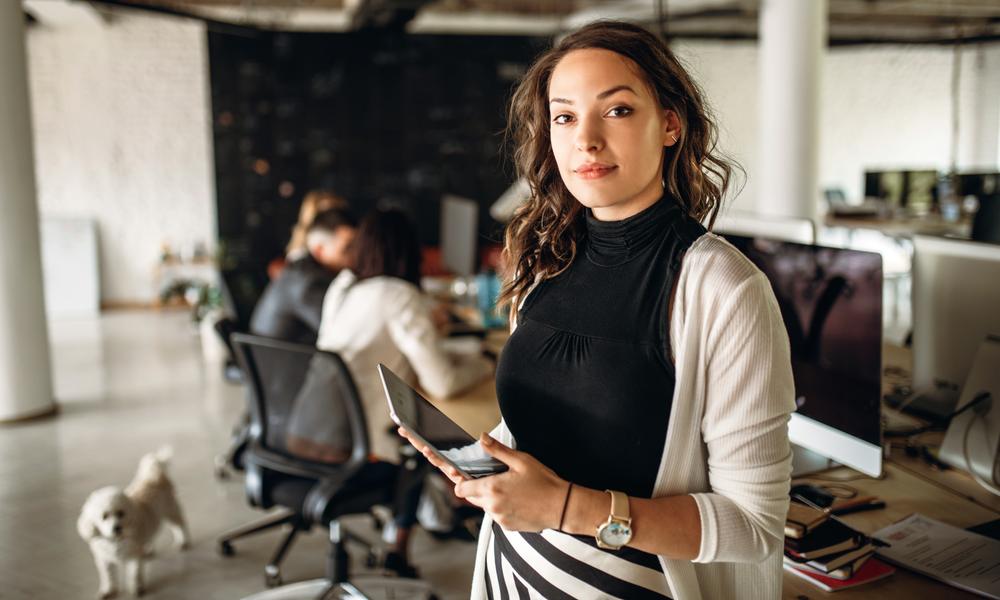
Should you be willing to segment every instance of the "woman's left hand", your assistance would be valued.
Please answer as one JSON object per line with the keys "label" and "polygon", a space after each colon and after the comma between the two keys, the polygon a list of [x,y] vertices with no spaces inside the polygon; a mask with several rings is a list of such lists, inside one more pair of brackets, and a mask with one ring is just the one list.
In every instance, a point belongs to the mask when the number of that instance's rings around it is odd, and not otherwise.
{"label": "woman's left hand", "polygon": [[546,528],[557,529],[569,486],[568,482],[560,478],[550,469],[528,454],[514,450],[483,433],[479,441],[488,454],[508,465],[509,470],[496,475],[459,482],[455,488],[456,495],[483,509],[500,525],[507,530],[536,532]]}

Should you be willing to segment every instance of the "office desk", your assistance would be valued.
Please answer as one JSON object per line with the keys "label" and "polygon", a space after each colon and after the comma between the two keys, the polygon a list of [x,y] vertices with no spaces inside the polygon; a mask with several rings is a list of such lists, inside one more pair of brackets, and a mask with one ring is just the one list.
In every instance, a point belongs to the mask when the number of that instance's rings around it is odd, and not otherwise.
{"label": "office desk", "polygon": [[495,380],[490,377],[458,397],[448,400],[435,401],[434,405],[474,437],[478,437],[481,432],[489,432],[500,422],[500,413],[495,392]]}
{"label": "office desk", "polygon": [[[833,478],[841,479],[864,495],[875,495],[886,501],[886,509],[852,514],[841,517],[849,524],[866,533],[871,533],[917,512],[952,525],[964,528],[1000,518],[1000,499],[980,487],[969,475],[957,470],[936,471],[919,458],[910,458],[898,451],[886,462],[884,478],[880,479],[869,478],[845,467],[836,468],[811,477],[799,478],[796,482],[814,481],[821,484]],[[843,600],[877,597],[881,600],[924,598],[979,598],[974,595],[898,567],[897,574],[887,579],[863,586],[838,592],[833,596],[788,573],[784,574],[783,598],[790,600],[832,597]],[[492,377],[457,398],[435,404],[474,436],[494,428],[500,418]],[[884,377],[886,387],[905,379],[910,369],[910,354],[908,350],[887,345],[883,353],[884,364],[896,367],[900,374]],[[506,333],[492,333],[487,342],[495,348],[502,346]],[[934,442],[932,436],[925,441]]]}
{"label": "office desk", "polygon": [[[500,414],[495,391],[495,378],[490,377],[458,396],[449,400],[435,400],[433,404],[473,436],[478,437],[481,432],[489,432],[500,422]],[[506,330],[492,330],[487,334],[483,346],[498,356],[509,334]]]}
{"label": "office desk", "polygon": [[[871,533],[900,520],[913,513],[920,513],[934,519],[963,528],[994,520],[1000,517],[1000,501],[995,509],[971,501],[926,477],[930,469],[919,463],[904,466],[890,461],[886,466],[884,478],[879,480],[866,477],[846,468],[833,469],[818,475],[825,480],[802,478],[795,482],[810,481],[821,484],[829,478],[843,478],[862,495],[875,495],[885,500],[887,505],[884,509],[846,515],[842,519],[860,531]],[[976,598],[980,597],[898,567],[896,574],[889,578],[870,584],[838,592],[833,596],[792,575],[785,573],[782,597],[789,600],[833,597],[845,600],[853,598],[877,598],[881,600],[923,598]],[[969,476],[964,476],[971,484],[976,485]],[[952,475],[963,476],[958,472],[953,470]]]}
{"label": "office desk", "polygon": [[856,218],[832,216],[828,214],[823,221],[824,226],[834,228],[877,230],[891,237],[910,239],[919,234],[940,236],[944,235],[955,236],[967,239],[971,234],[971,218],[965,217],[956,222],[949,222],[936,215],[928,215],[924,217],[874,218]]}

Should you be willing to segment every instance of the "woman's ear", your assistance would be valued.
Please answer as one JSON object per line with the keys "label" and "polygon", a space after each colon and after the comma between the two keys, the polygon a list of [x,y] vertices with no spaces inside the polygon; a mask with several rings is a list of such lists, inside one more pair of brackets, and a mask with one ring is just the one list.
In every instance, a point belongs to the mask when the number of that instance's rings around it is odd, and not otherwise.
{"label": "woman's ear", "polygon": [[675,145],[681,138],[681,125],[680,120],[676,112],[670,109],[663,109],[664,123],[664,137],[663,146],[668,147]]}

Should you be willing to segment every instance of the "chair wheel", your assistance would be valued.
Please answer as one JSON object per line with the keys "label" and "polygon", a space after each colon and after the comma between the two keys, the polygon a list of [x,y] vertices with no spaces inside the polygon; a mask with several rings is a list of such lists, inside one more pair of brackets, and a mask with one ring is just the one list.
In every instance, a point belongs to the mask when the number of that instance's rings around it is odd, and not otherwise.
{"label": "chair wheel", "polygon": [[226,557],[235,555],[235,551],[233,547],[230,542],[226,541],[221,541],[219,544],[218,550],[221,555]]}
{"label": "chair wheel", "polygon": [[266,587],[270,588],[279,587],[282,583],[282,579],[280,574],[265,574],[265,583]]}

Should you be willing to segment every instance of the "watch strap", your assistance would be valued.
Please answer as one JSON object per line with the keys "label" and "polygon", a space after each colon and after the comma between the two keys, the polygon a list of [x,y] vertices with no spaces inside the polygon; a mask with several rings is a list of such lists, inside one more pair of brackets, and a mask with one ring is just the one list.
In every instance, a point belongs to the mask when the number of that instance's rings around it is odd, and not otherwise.
{"label": "watch strap", "polygon": [[630,509],[628,496],[622,492],[613,490],[604,490],[611,495],[611,505],[610,516],[612,519],[624,521],[627,523],[630,521]]}

